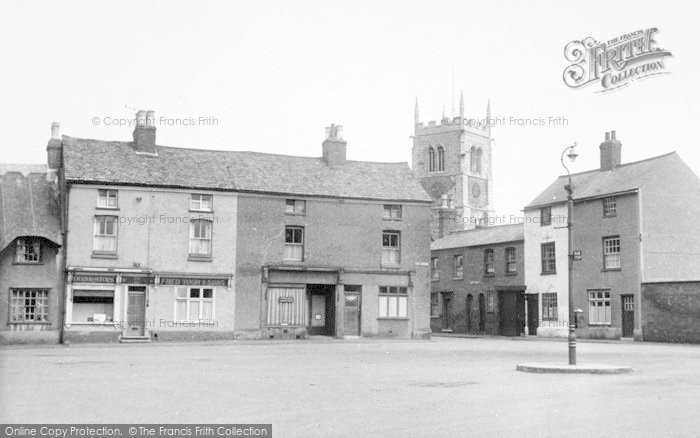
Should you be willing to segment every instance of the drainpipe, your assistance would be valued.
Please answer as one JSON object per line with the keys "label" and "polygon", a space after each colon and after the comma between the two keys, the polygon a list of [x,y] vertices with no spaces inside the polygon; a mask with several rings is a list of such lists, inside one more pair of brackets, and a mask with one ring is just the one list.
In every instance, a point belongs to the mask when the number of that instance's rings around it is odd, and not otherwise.
{"label": "drainpipe", "polygon": [[59,343],[64,345],[64,339],[66,311],[66,294],[67,284],[66,280],[67,270],[67,238],[68,232],[67,228],[68,196],[68,184],[65,183],[63,168],[61,166],[61,173],[59,177],[59,183],[61,219],[61,224],[62,246],[63,256],[61,259],[61,271],[60,269],[61,278],[60,283],[62,300],[60,300],[61,314],[59,333]]}

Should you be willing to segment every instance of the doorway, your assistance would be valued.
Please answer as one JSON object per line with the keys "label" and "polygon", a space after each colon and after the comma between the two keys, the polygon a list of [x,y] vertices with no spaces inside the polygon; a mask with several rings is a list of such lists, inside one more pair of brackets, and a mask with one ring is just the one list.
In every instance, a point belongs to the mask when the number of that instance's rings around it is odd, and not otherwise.
{"label": "doorway", "polygon": [[361,331],[361,286],[356,286],[346,285],[344,287],[343,336],[360,336]]}
{"label": "doorway", "polygon": [[528,331],[529,335],[533,336],[537,334],[537,330],[539,322],[539,298],[537,294],[526,294],[527,308],[527,317]]}
{"label": "doorway", "polygon": [[307,285],[307,291],[309,306],[309,333],[312,335],[331,336],[335,336],[335,312],[334,297],[335,285],[313,284]]}
{"label": "doorway", "polygon": [[127,309],[127,336],[144,336],[145,332],[145,296],[146,286],[128,286]]}
{"label": "doorway", "polygon": [[519,291],[499,291],[499,334],[506,336],[520,336],[524,328],[524,294]]}
{"label": "doorway", "polygon": [[451,325],[452,324],[451,311],[452,292],[442,292],[442,310],[441,331],[446,332],[452,332]]}
{"label": "doorway", "polygon": [[485,296],[482,292],[479,295],[479,332],[484,332],[485,330],[486,305],[485,300]]}
{"label": "doorway", "polygon": [[622,303],[622,337],[631,338],[634,336],[634,295],[621,295]]}
{"label": "doorway", "polygon": [[467,295],[466,304],[466,328],[467,332],[471,332],[472,330],[472,315],[473,301],[473,297],[472,293]]}

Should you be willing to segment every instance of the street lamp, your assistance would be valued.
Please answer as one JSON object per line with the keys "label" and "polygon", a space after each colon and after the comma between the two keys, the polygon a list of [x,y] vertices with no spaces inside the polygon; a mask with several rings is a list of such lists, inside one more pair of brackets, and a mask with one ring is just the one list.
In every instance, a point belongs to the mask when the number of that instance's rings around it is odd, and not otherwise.
{"label": "street lamp", "polygon": [[569,321],[568,338],[569,365],[576,365],[576,344],[575,321],[575,315],[573,299],[573,266],[574,258],[572,229],[573,223],[573,186],[570,172],[564,161],[565,153],[571,163],[573,163],[578,155],[576,152],[576,144],[575,142],[570,146],[566,147],[561,154],[561,163],[567,172],[568,178],[568,183],[565,187],[567,194],[567,226],[568,248],[568,317]]}

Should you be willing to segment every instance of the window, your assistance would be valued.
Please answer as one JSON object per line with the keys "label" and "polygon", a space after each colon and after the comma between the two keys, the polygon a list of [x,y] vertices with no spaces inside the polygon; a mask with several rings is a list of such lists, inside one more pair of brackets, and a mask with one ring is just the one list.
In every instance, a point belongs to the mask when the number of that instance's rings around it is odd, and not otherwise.
{"label": "window", "polygon": [[495,273],[494,260],[494,250],[492,249],[486,249],[484,252],[484,273],[488,275],[491,275]]}
{"label": "window", "polygon": [[117,216],[95,216],[94,223],[94,239],[93,250],[95,253],[110,254],[116,254],[117,250]]}
{"label": "window", "polygon": [[387,265],[398,265],[401,259],[400,254],[400,233],[395,231],[384,231],[382,239],[382,264]]}
{"label": "window", "polygon": [[291,261],[303,261],[304,231],[304,227],[289,226],[285,228],[285,237],[284,260]]}
{"label": "window", "polygon": [[549,207],[544,207],[540,209],[540,225],[542,226],[546,226],[551,224],[552,218],[552,214],[551,207],[547,206]]}
{"label": "window", "polygon": [[558,308],[557,293],[542,293],[542,320],[549,321],[554,321],[558,320]]}
{"label": "window", "polygon": [[407,287],[381,286],[379,288],[379,318],[407,318]]}
{"label": "window", "polygon": [[48,289],[11,289],[10,292],[10,323],[39,322],[48,322]]}
{"label": "window", "polygon": [[517,261],[516,248],[512,247],[505,248],[505,256],[506,264],[505,268],[506,273],[517,273]]}
{"label": "window", "polygon": [[211,288],[204,288],[194,287],[190,288],[184,287],[178,287],[176,293],[176,300],[175,321],[198,321],[202,320],[209,321],[214,321],[214,290]]}
{"label": "window", "polygon": [[604,267],[604,269],[608,269],[612,270],[621,268],[620,240],[619,236],[612,237],[607,237],[603,239]]}
{"label": "window", "polygon": [[99,189],[98,192],[98,196],[97,207],[102,208],[118,208],[117,190]]}
{"label": "window", "polygon": [[39,239],[19,238],[16,242],[16,246],[15,263],[40,263],[41,259],[41,243]]}
{"label": "window", "polygon": [[431,280],[435,281],[439,280],[439,257],[432,257],[431,260],[431,269],[430,273],[431,277]]}
{"label": "window", "polygon": [[542,274],[552,274],[556,273],[555,247],[555,243],[554,242],[550,243],[545,243],[541,245],[541,254],[542,270]]}
{"label": "window", "polygon": [[460,255],[454,255],[453,258],[453,277],[458,279],[462,279],[464,278],[463,255],[459,254]]}
{"label": "window", "polygon": [[435,171],[436,167],[436,162],[435,151],[433,147],[429,147],[428,152],[428,159],[429,165],[428,169],[430,173],[431,172]]}
{"label": "window", "polygon": [[431,317],[434,318],[439,317],[439,297],[438,293],[431,293]]}
{"label": "window", "polygon": [[477,163],[476,165],[477,159],[476,150],[475,146],[472,146],[470,150],[470,171],[474,173],[476,173],[477,169]]}
{"label": "window", "polygon": [[445,150],[443,146],[439,146],[437,150],[437,171],[444,171],[445,169]]}
{"label": "window", "polygon": [[287,199],[286,202],[285,213],[293,215],[306,215],[306,202],[303,200]]}
{"label": "window", "polygon": [[606,217],[616,216],[616,198],[614,197],[603,198],[603,216]]}
{"label": "window", "polygon": [[190,221],[190,235],[189,252],[190,256],[199,257],[211,257],[212,251],[212,222],[208,220],[200,219]]}
{"label": "window", "polygon": [[114,290],[73,290],[72,305],[72,322],[112,322],[114,311]]}
{"label": "window", "polygon": [[398,220],[402,218],[402,209],[401,205],[397,205],[385,204],[383,208],[383,219],[391,219]]}
{"label": "window", "polygon": [[481,148],[478,148],[476,152],[476,167],[475,172],[479,174],[481,174],[482,170],[482,154],[483,152]]}
{"label": "window", "polygon": [[589,316],[589,325],[611,325],[611,310],[610,289],[602,289],[600,290],[588,290]]}
{"label": "window", "polygon": [[213,211],[213,202],[212,195],[200,194],[192,194],[190,201],[190,209],[198,211],[205,211],[209,212]]}

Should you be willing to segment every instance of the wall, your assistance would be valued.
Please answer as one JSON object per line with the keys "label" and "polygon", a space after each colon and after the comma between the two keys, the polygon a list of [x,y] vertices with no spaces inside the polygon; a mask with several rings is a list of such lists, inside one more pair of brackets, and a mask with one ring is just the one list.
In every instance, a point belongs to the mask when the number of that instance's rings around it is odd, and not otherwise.
{"label": "wall", "polygon": [[692,282],[646,283],[642,284],[642,311],[644,316],[642,326],[644,341],[700,343],[700,281]]}

